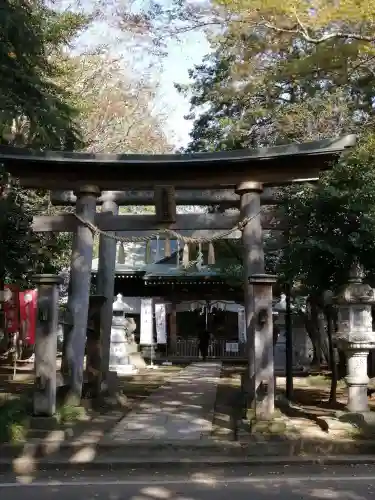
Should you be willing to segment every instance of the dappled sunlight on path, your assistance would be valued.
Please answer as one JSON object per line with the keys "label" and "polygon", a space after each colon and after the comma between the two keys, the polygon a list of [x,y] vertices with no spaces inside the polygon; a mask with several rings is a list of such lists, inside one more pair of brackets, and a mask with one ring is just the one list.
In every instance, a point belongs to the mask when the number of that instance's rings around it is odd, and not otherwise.
{"label": "dappled sunlight on path", "polygon": [[167,442],[185,440],[201,440],[204,436],[208,438],[212,430],[212,422],[218,384],[220,379],[221,363],[210,363],[194,363],[180,372],[165,385],[159,388],[135,409],[120,421],[111,433],[111,437],[117,441],[150,440],[163,440]]}

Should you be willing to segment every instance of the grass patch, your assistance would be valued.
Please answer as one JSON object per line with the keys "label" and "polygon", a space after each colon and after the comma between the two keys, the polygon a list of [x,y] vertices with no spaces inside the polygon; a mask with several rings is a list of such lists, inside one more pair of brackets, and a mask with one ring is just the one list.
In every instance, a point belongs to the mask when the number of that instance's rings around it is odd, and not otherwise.
{"label": "grass patch", "polygon": [[83,420],[87,417],[86,410],[81,406],[77,406],[66,404],[64,404],[57,408],[56,414],[56,418],[59,424],[64,425],[73,424]]}
{"label": "grass patch", "polygon": [[[12,395],[8,395],[1,400],[0,409],[0,443],[19,443],[25,441],[30,428],[30,421],[32,414],[32,402],[30,398],[25,396]],[[76,407],[69,405],[63,405],[57,408],[56,415],[56,419],[59,424],[63,426],[76,423],[83,420],[86,416],[86,412],[84,408],[80,407]]]}
{"label": "grass patch", "polygon": [[0,443],[15,442],[13,443],[24,441],[29,428],[29,425],[31,410],[30,400],[25,397],[9,397],[3,401],[0,407]]}
{"label": "grass patch", "polygon": [[[30,421],[33,413],[32,402],[32,377],[25,382],[15,383],[4,381],[0,378],[1,387],[6,391],[0,394],[0,443],[12,443],[23,442],[27,439],[30,428]],[[121,380],[119,384],[119,394],[127,399],[127,404],[118,406],[124,415],[136,404],[144,399],[184,368],[184,365],[161,366],[159,370],[151,371],[145,371],[129,379]],[[108,413],[101,409],[91,412],[91,407],[77,406],[64,403],[58,404],[55,417],[58,425],[63,428],[89,424],[91,418],[101,413]]]}
{"label": "grass patch", "polygon": [[[321,374],[317,375],[312,375],[308,376],[307,381],[308,385],[312,387],[324,387],[329,388],[331,383],[331,379],[330,375],[326,375]],[[339,380],[337,384],[338,389],[339,388],[344,388],[347,386],[346,385],[344,380]]]}
{"label": "grass patch", "polygon": [[318,387],[326,387],[330,385],[330,377],[326,375],[312,375],[310,376],[309,376],[307,381],[309,386]]}

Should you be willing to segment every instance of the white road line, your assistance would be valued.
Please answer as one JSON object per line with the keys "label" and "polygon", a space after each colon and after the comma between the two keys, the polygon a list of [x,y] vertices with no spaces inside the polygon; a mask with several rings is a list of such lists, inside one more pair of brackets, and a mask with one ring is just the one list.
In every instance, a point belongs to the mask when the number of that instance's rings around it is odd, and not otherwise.
{"label": "white road line", "polygon": [[203,478],[173,479],[127,480],[88,480],[66,481],[46,480],[27,483],[18,482],[0,483],[0,489],[11,488],[50,487],[111,486],[138,486],[159,485],[178,485],[182,484],[201,485],[234,484],[243,483],[241,484],[262,483],[277,483],[324,482],[349,482],[370,481],[375,483],[375,475],[341,476],[322,476],[304,475],[306,476],[282,477],[284,476],[266,477],[231,477],[226,479],[222,478],[209,477]]}

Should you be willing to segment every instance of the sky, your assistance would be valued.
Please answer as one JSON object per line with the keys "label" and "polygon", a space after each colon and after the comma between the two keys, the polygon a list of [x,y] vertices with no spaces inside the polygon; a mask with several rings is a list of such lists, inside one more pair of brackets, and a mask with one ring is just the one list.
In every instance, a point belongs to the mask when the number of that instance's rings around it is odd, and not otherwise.
{"label": "sky", "polygon": [[178,94],[174,87],[174,82],[181,83],[189,83],[188,69],[201,62],[203,56],[209,52],[209,47],[207,41],[202,33],[190,33],[185,39],[183,44],[170,43],[169,54],[164,66],[164,71],[161,77],[161,83],[162,100],[168,99],[171,107],[171,111],[167,125],[169,129],[166,133],[174,132],[178,145],[185,145],[188,141],[192,123],[183,119],[183,116],[189,112],[189,104],[188,100]]}
{"label": "sky", "polygon": [[[164,130],[170,142],[178,148],[187,144],[192,123],[184,119],[184,115],[189,112],[189,102],[175,90],[174,83],[184,84],[189,82],[188,69],[201,62],[203,56],[209,52],[209,45],[203,32],[195,31],[186,34],[179,40],[170,40],[167,45],[167,54],[162,61],[161,70],[154,70],[153,76],[159,83],[155,112],[160,112],[165,116],[164,122]],[[149,72],[148,68],[150,61],[146,53],[143,54],[142,60],[137,59],[135,62],[128,45],[124,39],[124,35],[111,21],[111,15],[107,21],[97,21],[84,33],[76,41],[75,48],[77,52],[103,44],[109,45],[111,53],[122,57],[125,65],[132,71],[142,74],[143,70]],[[59,3],[63,9],[72,5],[68,0],[60,0]],[[95,0],[82,0],[83,6],[89,9]],[[160,68],[160,64],[156,65]]]}

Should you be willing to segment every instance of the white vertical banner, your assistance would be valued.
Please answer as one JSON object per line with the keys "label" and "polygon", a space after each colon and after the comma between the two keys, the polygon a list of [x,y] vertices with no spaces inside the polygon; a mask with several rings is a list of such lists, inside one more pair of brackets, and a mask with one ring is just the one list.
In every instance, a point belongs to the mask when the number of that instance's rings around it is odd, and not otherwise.
{"label": "white vertical banner", "polygon": [[140,338],[140,345],[153,345],[153,298],[141,298],[141,315]]}
{"label": "white vertical banner", "polygon": [[240,343],[246,343],[247,339],[246,328],[246,320],[245,311],[244,307],[239,307],[238,310],[238,339]]}
{"label": "white vertical banner", "polygon": [[154,307],[155,307],[155,321],[156,325],[157,343],[160,344],[167,344],[166,325],[166,305],[163,303],[156,303]]}

